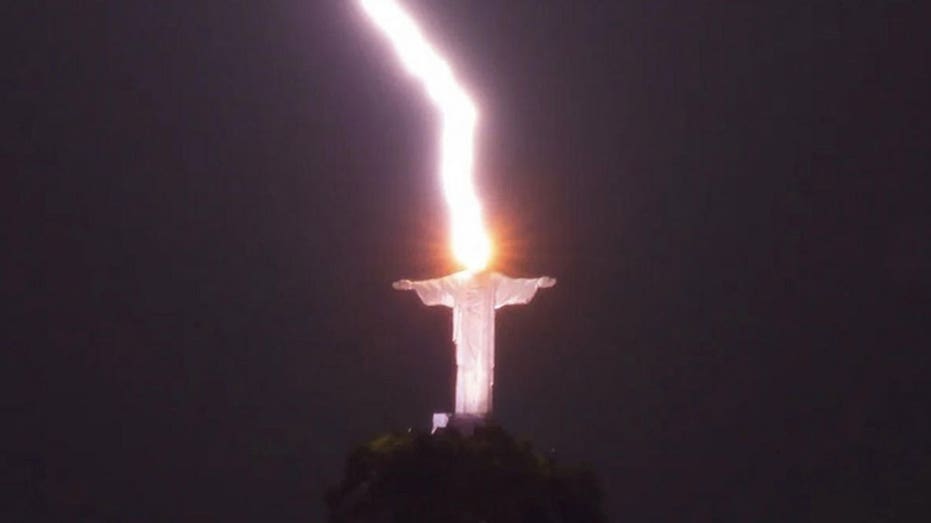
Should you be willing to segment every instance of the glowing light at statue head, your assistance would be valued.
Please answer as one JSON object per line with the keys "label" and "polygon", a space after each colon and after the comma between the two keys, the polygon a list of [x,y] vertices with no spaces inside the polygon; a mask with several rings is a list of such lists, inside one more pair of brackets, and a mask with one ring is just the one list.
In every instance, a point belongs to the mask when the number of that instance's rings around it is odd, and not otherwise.
{"label": "glowing light at statue head", "polygon": [[477,271],[486,268],[491,255],[491,242],[484,225],[481,206],[476,194],[473,177],[474,134],[477,117],[476,107],[464,89],[457,83],[450,67],[428,42],[411,16],[394,0],[360,0],[361,5],[372,20],[387,36],[406,69],[422,82],[430,99],[440,110],[442,121],[440,173],[445,197],[450,211],[452,252],[457,261],[469,270]]}

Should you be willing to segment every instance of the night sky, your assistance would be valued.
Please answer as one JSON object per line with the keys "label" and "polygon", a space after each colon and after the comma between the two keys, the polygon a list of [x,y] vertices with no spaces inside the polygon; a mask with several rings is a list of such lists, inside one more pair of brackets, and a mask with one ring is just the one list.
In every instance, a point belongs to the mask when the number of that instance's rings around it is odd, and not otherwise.
{"label": "night sky", "polygon": [[[514,276],[553,275],[560,282],[527,305],[498,313],[495,417],[510,431],[564,462],[589,462],[604,483],[608,513],[616,521],[855,521],[931,513],[931,415],[922,394],[931,373],[931,181],[927,18],[916,1],[726,2],[515,0],[499,1],[406,0],[480,105],[476,175],[499,252],[495,269]],[[441,276],[455,269],[447,250],[446,213],[437,176],[437,114],[380,35],[352,2],[280,0],[257,2],[21,2],[3,6],[4,44],[0,285],[10,311],[2,316],[3,491],[15,494],[11,515],[96,521],[320,521],[324,488],[338,481],[349,449],[386,429],[429,428],[431,414],[452,406],[454,369],[449,312],[390,289],[395,279]]]}

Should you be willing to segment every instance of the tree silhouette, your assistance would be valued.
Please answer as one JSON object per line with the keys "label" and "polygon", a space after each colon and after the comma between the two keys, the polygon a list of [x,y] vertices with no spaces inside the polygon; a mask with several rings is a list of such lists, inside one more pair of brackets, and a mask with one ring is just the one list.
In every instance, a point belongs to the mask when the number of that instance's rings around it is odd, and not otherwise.
{"label": "tree silhouette", "polygon": [[526,522],[581,523],[604,521],[601,490],[593,473],[588,468],[563,466],[534,452],[529,443],[517,441],[498,426],[477,427],[472,436],[464,436],[452,428],[434,433],[397,433],[385,434],[355,449],[348,457],[344,480],[327,491],[326,499],[331,523],[382,522],[449,522],[522,523]]}

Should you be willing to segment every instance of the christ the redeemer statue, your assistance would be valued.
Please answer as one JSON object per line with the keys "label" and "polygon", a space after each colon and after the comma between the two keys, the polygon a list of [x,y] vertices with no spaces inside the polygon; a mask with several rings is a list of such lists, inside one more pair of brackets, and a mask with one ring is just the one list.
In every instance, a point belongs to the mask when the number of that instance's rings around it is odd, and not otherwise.
{"label": "christ the redeemer statue", "polygon": [[426,306],[443,305],[453,309],[453,337],[456,347],[456,362],[457,366],[455,415],[482,418],[491,412],[494,377],[494,340],[495,310],[506,305],[526,304],[531,301],[538,289],[552,287],[557,281],[550,277],[528,278],[511,278],[496,272],[485,271],[477,272],[462,271],[440,278],[419,281],[401,280],[393,283],[393,288],[400,290],[414,290]]}

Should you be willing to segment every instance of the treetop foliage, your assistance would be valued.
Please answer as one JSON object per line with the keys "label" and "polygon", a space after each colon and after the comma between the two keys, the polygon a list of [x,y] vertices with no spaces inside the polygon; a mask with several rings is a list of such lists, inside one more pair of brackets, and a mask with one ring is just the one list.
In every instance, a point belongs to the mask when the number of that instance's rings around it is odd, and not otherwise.
{"label": "treetop foliage", "polygon": [[366,522],[475,522],[498,523],[525,522],[603,522],[601,489],[593,472],[588,467],[559,465],[554,458],[536,454],[528,442],[516,440],[499,426],[476,427],[473,436],[464,436],[454,429],[441,430],[434,434],[418,432],[384,434],[356,448],[348,457],[344,480],[327,491],[326,500],[332,523]]}

